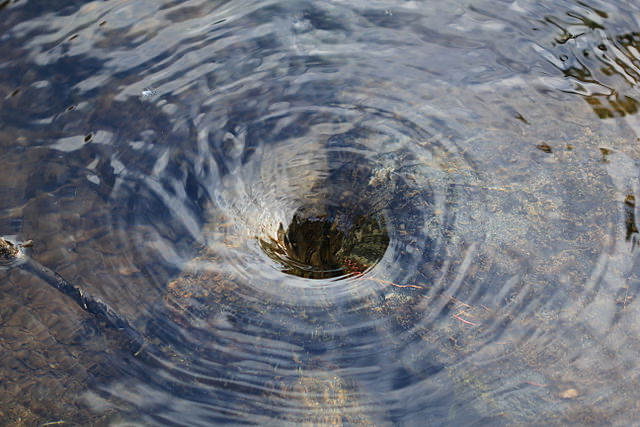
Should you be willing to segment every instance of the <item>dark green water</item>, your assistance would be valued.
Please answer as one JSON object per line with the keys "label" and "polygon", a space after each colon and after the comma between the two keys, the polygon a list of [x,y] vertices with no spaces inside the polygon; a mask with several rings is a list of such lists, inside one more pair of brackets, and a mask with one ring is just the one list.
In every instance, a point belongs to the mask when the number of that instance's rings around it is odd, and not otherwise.
{"label": "dark green water", "polygon": [[0,4],[0,235],[19,241],[34,240],[27,254],[117,310],[149,343],[133,353],[121,336],[19,265],[0,271],[0,425],[292,425],[633,425],[640,417],[640,325],[637,202],[640,185],[639,145],[640,11],[632,2],[455,0],[451,1],[212,1],[117,0],[86,2],[11,0]]}

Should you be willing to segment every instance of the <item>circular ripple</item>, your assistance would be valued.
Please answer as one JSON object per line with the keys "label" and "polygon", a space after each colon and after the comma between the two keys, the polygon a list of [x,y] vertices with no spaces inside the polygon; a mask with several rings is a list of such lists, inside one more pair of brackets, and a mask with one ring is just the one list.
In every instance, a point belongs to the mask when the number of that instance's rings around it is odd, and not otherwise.
{"label": "circular ripple", "polygon": [[[283,418],[299,425],[309,411],[318,422],[334,423],[339,412],[354,424],[365,414],[379,414],[385,421],[448,420],[453,408],[476,410],[482,415],[525,414],[540,402],[557,401],[552,388],[585,388],[568,384],[586,375],[600,380],[592,390],[613,391],[607,380],[620,373],[597,351],[609,332],[632,333],[629,311],[637,266],[633,253],[637,232],[634,199],[638,180],[633,158],[599,142],[583,130],[592,107],[557,102],[534,87],[543,58],[536,58],[518,31],[524,8],[509,8],[507,20],[496,19],[490,9],[463,1],[416,9],[416,2],[359,4],[275,2],[186,3],[164,7],[140,0],[133,9],[115,1],[92,4],[110,25],[87,38],[84,17],[80,36],[51,48],[36,49],[38,65],[59,59],[60,49],[100,68],[72,67],[88,74],[72,84],[89,100],[55,119],[39,118],[42,134],[15,133],[26,141],[43,141],[48,167],[60,166],[50,179],[55,189],[63,181],[71,158],[78,162],[72,184],[50,193],[56,202],[83,199],[84,207],[64,211],[83,220],[55,228],[45,216],[34,223],[54,229],[64,245],[75,238],[74,225],[95,229],[106,265],[118,255],[137,267],[110,274],[93,273],[94,252],[79,251],[69,264],[84,260],[82,281],[96,283],[108,301],[125,301],[153,345],[134,358],[114,362],[123,372],[108,385],[112,400],[123,399],[144,416],[162,424],[270,423]],[[388,238],[372,252],[348,243],[344,254],[337,248],[328,266],[338,275],[326,278],[323,258],[320,277],[287,274],[292,261],[299,270],[318,264],[292,247],[293,235],[306,234],[310,221],[338,224],[335,239],[351,242],[363,223],[375,234],[384,227]],[[104,216],[90,216],[87,194],[112,215],[111,229],[104,230]],[[59,19],[50,33],[65,33],[69,20]],[[575,353],[588,344],[590,359]],[[508,27],[516,37],[496,38]],[[613,126],[603,126],[606,135],[619,135]],[[611,347],[620,350],[631,341],[623,339]],[[47,77],[49,68],[29,67]],[[595,392],[583,401],[600,401]],[[618,366],[629,366],[623,355]],[[49,140],[51,130],[61,139]]]}
{"label": "circular ripple", "polygon": [[[325,109],[286,110],[266,116],[246,125],[240,137],[226,135],[227,151],[234,154],[225,159],[230,173],[218,177],[205,230],[208,258],[192,265],[191,269],[222,273],[232,273],[243,285],[244,290],[252,299],[256,292],[268,295],[273,299],[294,304],[325,304],[329,300],[356,299],[389,286],[389,283],[411,281],[417,265],[435,261],[446,246],[452,192],[448,187],[452,176],[444,169],[455,167],[443,145],[421,127],[374,107],[336,105]],[[388,248],[370,260],[356,254],[340,253],[340,258],[348,258],[334,267],[343,280],[313,280],[282,275],[282,259],[287,248],[277,243],[284,240],[284,224],[291,224],[303,218],[321,218],[329,216],[346,230],[353,230],[364,213],[388,230]],[[357,268],[358,276],[340,274],[350,264]],[[265,251],[265,242],[271,242],[271,247]]]}

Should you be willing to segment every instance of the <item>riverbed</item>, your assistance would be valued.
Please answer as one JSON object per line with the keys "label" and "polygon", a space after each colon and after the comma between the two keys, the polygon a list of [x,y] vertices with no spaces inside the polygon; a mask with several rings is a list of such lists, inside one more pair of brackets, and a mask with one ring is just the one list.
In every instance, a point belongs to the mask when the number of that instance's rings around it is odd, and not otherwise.
{"label": "riverbed", "polygon": [[399,425],[630,425],[640,418],[640,327],[638,237],[636,206],[640,184],[639,146],[640,12],[631,2],[498,0],[409,1],[155,0],[69,1],[8,0],[0,4],[0,235],[15,242],[34,241],[24,252],[116,311],[144,337],[145,345],[132,350],[120,333],[20,266],[0,266],[0,425]]}

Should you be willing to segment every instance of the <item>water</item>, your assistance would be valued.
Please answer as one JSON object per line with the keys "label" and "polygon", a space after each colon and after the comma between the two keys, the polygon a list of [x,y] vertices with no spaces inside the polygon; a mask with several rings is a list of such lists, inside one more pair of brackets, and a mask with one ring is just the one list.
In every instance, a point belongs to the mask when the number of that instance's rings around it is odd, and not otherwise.
{"label": "water", "polygon": [[143,335],[148,344],[132,351],[125,338],[17,264],[2,271],[0,317],[0,417],[5,425],[38,425],[56,421],[84,425],[476,425],[633,424],[640,416],[638,397],[640,335],[637,294],[640,286],[635,202],[640,188],[638,107],[640,68],[638,8],[629,2],[456,0],[444,2],[158,1],[42,2],[23,0],[0,3],[0,144],[0,234],[16,241],[34,240],[28,254],[92,296],[103,299]]}

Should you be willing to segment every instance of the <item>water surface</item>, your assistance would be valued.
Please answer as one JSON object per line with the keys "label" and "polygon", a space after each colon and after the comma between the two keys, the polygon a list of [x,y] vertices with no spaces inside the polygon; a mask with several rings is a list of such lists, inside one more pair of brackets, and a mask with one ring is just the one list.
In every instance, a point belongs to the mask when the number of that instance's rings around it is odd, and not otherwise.
{"label": "water surface", "polygon": [[637,355],[640,349],[636,204],[639,188],[640,13],[631,2],[569,1],[200,1],[120,0],[81,2],[23,0],[0,3],[0,170],[0,233],[17,241],[34,240],[29,255],[113,307],[143,335],[148,345],[133,352],[118,331],[108,328],[64,296],[19,267],[2,270],[0,316],[0,417],[6,425],[37,425],[58,421],[82,425],[376,425],[631,424],[640,417]]}

